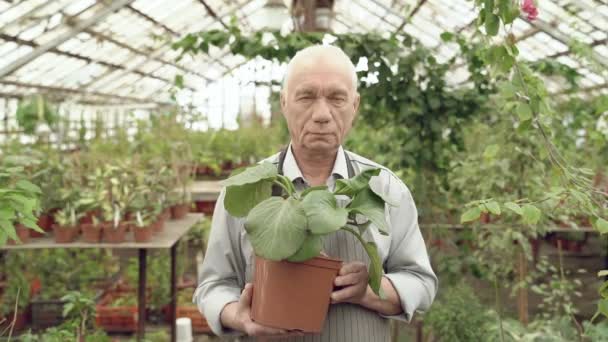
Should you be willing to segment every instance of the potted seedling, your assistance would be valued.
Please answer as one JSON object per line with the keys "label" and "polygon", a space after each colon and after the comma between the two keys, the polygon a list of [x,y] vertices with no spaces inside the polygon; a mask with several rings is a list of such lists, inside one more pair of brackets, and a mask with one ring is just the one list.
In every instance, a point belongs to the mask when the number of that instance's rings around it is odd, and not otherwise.
{"label": "potted seedling", "polygon": [[[377,182],[369,183],[379,174],[380,169],[367,170],[351,179],[338,180],[333,192],[324,187],[312,187],[298,194],[289,178],[277,173],[276,165],[266,162],[246,169],[223,182],[226,187],[224,206],[232,216],[244,218],[244,225],[255,254],[254,289],[251,318],[263,325],[290,330],[300,330],[304,332],[320,332],[327,312],[334,279],[341,267],[342,261],[321,256],[324,238],[329,234],[342,230],[354,235],[369,255],[369,285],[378,295],[383,271],[375,243],[364,239],[369,226],[373,225],[381,234],[388,234],[388,225],[385,219],[385,203],[393,203],[376,186]],[[272,186],[282,189],[280,196],[272,196]],[[338,205],[337,196],[345,206]]]}
{"label": "potted seedling", "polygon": [[173,205],[171,208],[171,215],[173,219],[180,219],[186,216],[189,211],[190,211],[191,203],[190,193],[188,189],[188,185],[192,174],[192,152],[189,144],[181,142],[176,142],[170,145],[171,149],[171,165],[175,178],[177,189],[175,189],[171,197]]}
{"label": "potted seedling", "polygon": [[105,203],[102,208],[102,216],[104,220],[102,224],[103,232],[103,238],[104,242],[111,243],[121,243],[125,241],[126,237],[127,229],[129,224],[122,220],[122,214],[121,207],[116,203],[109,204]]}
{"label": "potted seedling", "polygon": [[133,231],[135,242],[145,242],[149,241],[152,235],[153,231],[152,225],[154,220],[153,213],[141,210],[136,212],[134,223],[131,226]]}
{"label": "potted seedling", "polygon": [[89,175],[87,178],[87,186],[81,189],[80,197],[78,201],[78,205],[82,212],[86,213],[86,219],[81,219],[81,224],[80,225],[84,241],[92,243],[97,243],[101,241],[102,229],[100,218],[101,217],[102,205],[107,198],[108,194],[105,184],[105,175],[101,168],[96,168],[93,174]]}
{"label": "potted seedling", "polygon": [[74,241],[77,237],[79,232],[79,228],[78,223],[79,219],[82,215],[82,213],[78,212],[75,205],[70,203],[66,203],[65,207],[57,212],[55,214],[54,218],[56,223],[53,226],[54,237],[56,243],[70,243]]}

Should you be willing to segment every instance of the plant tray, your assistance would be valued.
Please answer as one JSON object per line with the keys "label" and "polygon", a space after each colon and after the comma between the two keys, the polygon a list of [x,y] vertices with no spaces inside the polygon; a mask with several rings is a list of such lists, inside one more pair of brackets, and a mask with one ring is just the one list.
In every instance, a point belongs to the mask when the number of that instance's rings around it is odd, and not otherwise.
{"label": "plant tray", "polygon": [[121,291],[120,290],[106,293],[96,307],[96,325],[108,332],[136,332],[138,323],[138,309],[137,305],[131,306],[124,306],[112,307],[108,305],[117,297],[127,295],[136,296],[136,293],[131,291]]}

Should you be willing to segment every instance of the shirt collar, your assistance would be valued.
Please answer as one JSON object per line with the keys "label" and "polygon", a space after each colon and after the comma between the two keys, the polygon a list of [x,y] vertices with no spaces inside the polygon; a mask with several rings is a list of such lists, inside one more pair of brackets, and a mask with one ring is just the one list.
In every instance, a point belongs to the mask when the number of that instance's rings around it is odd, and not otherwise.
{"label": "shirt collar", "polygon": [[[283,174],[291,180],[292,182],[299,178],[305,180],[298,166],[292,151],[292,146],[290,142],[287,150],[284,161],[283,168]],[[332,175],[337,176],[340,178],[347,179],[348,177],[348,169],[346,160],[343,148],[340,146],[338,150],[335,162],[332,171]]]}

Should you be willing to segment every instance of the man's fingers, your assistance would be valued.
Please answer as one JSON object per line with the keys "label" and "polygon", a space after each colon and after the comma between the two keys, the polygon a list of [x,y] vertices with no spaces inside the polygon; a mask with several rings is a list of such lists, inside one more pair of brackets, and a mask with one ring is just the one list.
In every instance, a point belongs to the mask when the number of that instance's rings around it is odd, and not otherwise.
{"label": "man's fingers", "polygon": [[343,289],[336,291],[334,291],[331,295],[331,299],[333,303],[337,303],[342,302],[352,297],[356,294],[356,290],[357,290],[354,286],[350,286]]}
{"label": "man's fingers", "polygon": [[253,292],[253,286],[251,283],[247,283],[241,294],[239,301],[240,306],[250,307],[251,305],[252,298]]}
{"label": "man's fingers", "polygon": [[254,322],[250,322],[247,331],[249,335],[254,336],[268,336],[285,335],[289,332],[288,331],[283,329],[278,329],[270,327],[264,326]]}
{"label": "man's fingers", "polygon": [[351,273],[353,273],[362,271],[366,269],[366,265],[360,262],[350,262],[352,263],[347,263],[343,265],[339,272],[339,275],[345,275]]}
{"label": "man's fingers", "polygon": [[341,286],[352,285],[358,283],[360,280],[361,275],[358,271],[357,273],[351,273],[341,276],[336,277],[334,281],[334,285],[337,286]]}

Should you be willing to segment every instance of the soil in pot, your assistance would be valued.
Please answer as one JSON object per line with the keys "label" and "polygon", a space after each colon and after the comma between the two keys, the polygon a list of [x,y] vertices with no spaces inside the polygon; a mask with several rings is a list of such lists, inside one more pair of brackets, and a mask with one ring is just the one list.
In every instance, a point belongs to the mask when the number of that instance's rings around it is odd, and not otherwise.
{"label": "soil in pot", "polygon": [[98,243],[101,241],[102,235],[102,228],[100,225],[96,225],[92,223],[86,223],[81,225],[83,239],[85,242],[92,243]]}
{"label": "soil in pot", "polygon": [[185,217],[188,213],[190,210],[190,203],[186,203],[182,204],[178,204],[171,207],[171,215],[172,219],[181,219]]}
{"label": "soil in pot", "polygon": [[109,243],[120,243],[125,242],[128,224],[123,222],[118,225],[115,229],[111,223],[103,223],[103,241]]}
{"label": "soil in pot", "polygon": [[132,226],[132,229],[134,236],[135,241],[139,243],[146,242],[150,240],[152,236],[153,230],[150,226],[142,227]]}
{"label": "soil in pot", "polygon": [[77,238],[79,231],[78,227],[64,227],[57,224],[53,224],[54,239],[56,243],[71,243]]}
{"label": "soil in pot", "polygon": [[327,313],[334,280],[342,264],[340,260],[321,257],[317,257],[305,262],[295,263],[284,261],[278,262],[256,257],[255,266],[253,296],[251,316],[253,320],[263,325],[288,330],[297,330],[307,333],[321,333]]}
{"label": "soil in pot", "polygon": [[16,241],[12,239],[9,239],[8,242],[9,245],[21,244],[25,244],[29,242],[30,236],[30,229],[21,224],[17,224],[13,227],[15,227],[16,234],[19,239],[19,242]]}

